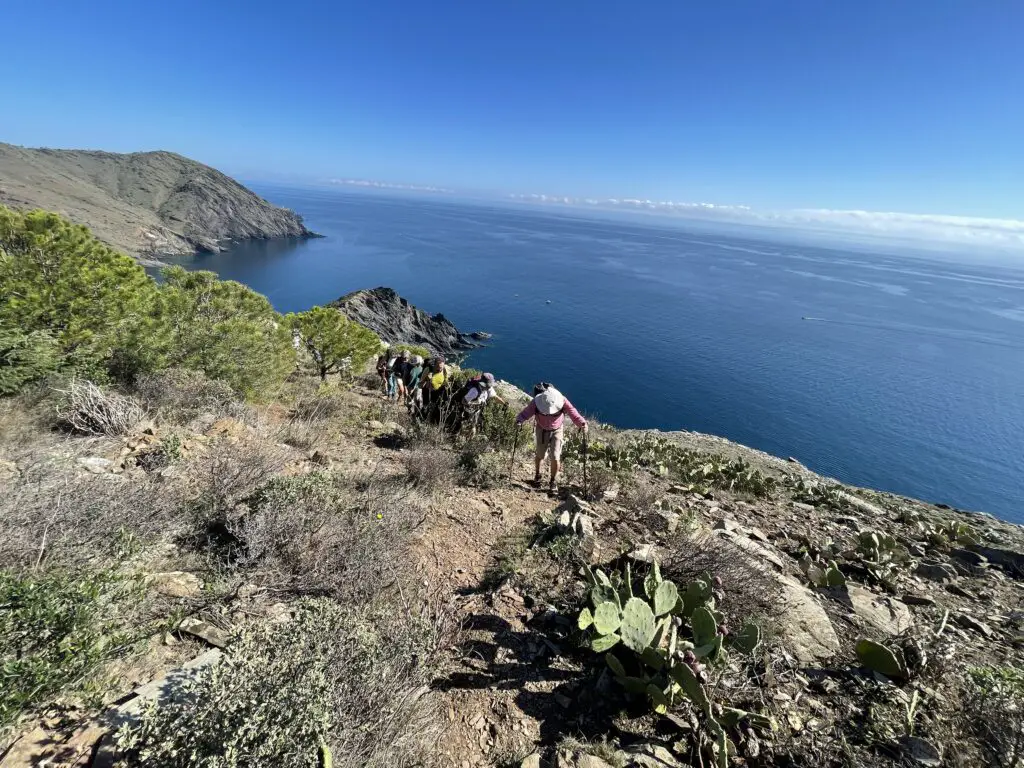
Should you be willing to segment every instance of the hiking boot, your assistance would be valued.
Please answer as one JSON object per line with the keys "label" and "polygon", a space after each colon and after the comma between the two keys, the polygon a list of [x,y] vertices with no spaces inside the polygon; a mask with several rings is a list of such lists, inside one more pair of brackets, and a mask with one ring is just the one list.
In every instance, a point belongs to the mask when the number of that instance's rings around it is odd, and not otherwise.
{"label": "hiking boot", "polygon": [[541,475],[536,475],[529,483],[530,486],[536,488],[540,488],[542,481]]}
{"label": "hiking boot", "polygon": [[551,497],[556,497],[558,494],[558,485],[556,481],[553,480],[549,482],[548,491],[548,495]]}

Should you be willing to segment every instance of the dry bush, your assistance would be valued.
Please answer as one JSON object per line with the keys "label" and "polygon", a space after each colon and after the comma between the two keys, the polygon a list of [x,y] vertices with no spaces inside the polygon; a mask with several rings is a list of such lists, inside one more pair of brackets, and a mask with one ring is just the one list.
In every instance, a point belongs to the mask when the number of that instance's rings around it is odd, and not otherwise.
{"label": "dry bush", "polygon": [[290,446],[306,451],[312,450],[319,442],[321,437],[321,428],[309,419],[293,417],[281,427],[275,437],[278,441]]}
{"label": "dry bush", "polygon": [[648,472],[636,472],[630,478],[628,483],[624,488],[621,499],[622,504],[641,513],[646,513],[655,508],[656,503],[664,496],[664,489]]}
{"label": "dry bush", "polygon": [[779,615],[783,607],[783,588],[769,570],[770,566],[756,561],[751,556],[723,537],[706,533],[696,536],[681,534],[676,536],[669,546],[672,556],[662,567],[665,574],[681,585],[707,574],[721,578],[724,601],[719,607],[736,627],[748,620],[771,619]]}
{"label": "dry bush", "polygon": [[[605,493],[621,486],[618,474],[607,466],[598,465],[588,467],[586,483],[586,497],[593,500],[603,499]],[[582,483],[582,473],[579,479]]]}
{"label": "dry bush", "polygon": [[92,561],[98,556],[114,557],[130,553],[135,547],[173,533],[183,521],[181,511],[184,495],[182,487],[153,478],[131,479],[113,475],[94,475],[78,476],[71,470],[62,470],[47,463],[25,465],[19,478],[9,483],[9,489],[0,496],[0,566],[18,569],[30,566],[77,566]]}
{"label": "dry bush", "polygon": [[302,397],[297,400],[292,413],[293,418],[309,421],[320,421],[330,419],[339,415],[347,409],[343,398],[338,393],[316,393],[310,396]]}
{"label": "dry bush", "polygon": [[315,472],[305,476],[273,478],[246,499],[247,509],[228,523],[235,563],[277,587],[301,594],[327,594],[344,601],[363,602],[371,600],[403,578],[410,561],[407,553],[411,530],[424,520],[428,510],[409,487],[370,477],[357,483],[337,472]]}
{"label": "dry bush", "polygon": [[452,452],[443,448],[423,445],[404,451],[401,457],[409,480],[413,486],[429,493],[448,488],[454,480],[457,458]]}
{"label": "dry bush", "polygon": [[194,482],[195,488],[190,525],[185,538],[202,548],[230,546],[232,538],[229,529],[236,514],[234,508],[257,488],[279,473],[287,464],[289,457],[288,449],[256,440],[242,440],[237,442],[223,441],[212,447],[210,453],[190,463],[184,471]]}
{"label": "dry bush", "polygon": [[1001,768],[1021,768],[1024,764],[1024,668],[1009,666],[978,667],[971,671],[963,713],[967,726],[966,730],[978,739],[989,764]]}
{"label": "dry bush", "polygon": [[136,394],[149,410],[164,419],[185,423],[203,413],[235,415],[237,397],[229,385],[222,381],[209,379],[202,372],[186,369],[172,368],[144,375],[139,378],[134,389]]}
{"label": "dry bush", "polygon": [[128,434],[145,417],[145,413],[138,401],[133,398],[112,392],[104,392],[101,388],[89,381],[72,381],[68,389],[59,391],[65,397],[58,413],[59,423],[71,431],[83,434],[117,436]]}
{"label": "dry bush", "polygon": [[165,768],[188,768],[200,764],[214,768],[245,768],[249,766],[280,766],[284,768],[316,768],[326,763],[321,744],[329,745],[333,765],[343,768],[405,768],[428,765],[441,733],[441,721],[427,684],[434,669],[434,657],[447,638],[439,634],[433,617],[405,611],[342,607],[323,599],[301,602],[291,622],[252,627],[228,648],[226,660],[201,672],[185,697],[161,701],[137,726],[121,731],[118,741],[131,764],[145,762]]}
{"label": "dry bush", "polygon": [[507,460],[497,453],[493,449],[486,439],[478,438],[467,441],[460,447],[457,462],[460,484],[489,490],[499,484],[508,471]]}

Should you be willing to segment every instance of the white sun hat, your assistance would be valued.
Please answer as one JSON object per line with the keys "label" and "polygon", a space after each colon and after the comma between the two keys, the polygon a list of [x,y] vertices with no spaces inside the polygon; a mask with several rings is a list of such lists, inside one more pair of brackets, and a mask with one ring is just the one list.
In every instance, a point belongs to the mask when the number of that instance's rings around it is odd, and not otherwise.
{"label": "white sun hat", "polygon": [[549,386],[545,391],[536,396],[534,401],[538,412],[544,415],[552,416],[562,411],[565,403],[565,398],[557,389]]}

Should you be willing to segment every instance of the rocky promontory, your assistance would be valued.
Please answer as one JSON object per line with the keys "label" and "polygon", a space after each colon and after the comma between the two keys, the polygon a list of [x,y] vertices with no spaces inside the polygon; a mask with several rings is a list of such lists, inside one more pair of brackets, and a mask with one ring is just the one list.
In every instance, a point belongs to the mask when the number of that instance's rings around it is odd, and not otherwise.
{"label": "rocky promontory", "polygon": [[41,208],[61,213],[76,223],[87,225],[97,237],[113,247],[143,259],[221,251],[234,240],[314,236],[295,212],[274,206],[228,176],[208,166],[173,153],[162,151],[123,154],[99,151],[35,149],[0,143],[0,203],[19,209]]}
{"label": "rocky promontory", "polygon": [[356,291],[340,298],[330,305],[340,310],[351,319],[372,330],[386,342],[392,344],[412,344],[426,347],[433,352],[445,355],[455,356],[483,345],[490,335],[480,332],[464,333],[442,314],[431,314],[416,307],[389,287],[379,287],[373,289]]}

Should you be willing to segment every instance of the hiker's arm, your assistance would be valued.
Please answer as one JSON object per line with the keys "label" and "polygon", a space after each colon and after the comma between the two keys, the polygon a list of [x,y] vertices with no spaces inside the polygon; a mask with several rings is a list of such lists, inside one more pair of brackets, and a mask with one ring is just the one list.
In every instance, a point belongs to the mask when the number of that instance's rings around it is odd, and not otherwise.
{"label": "hiker's arm", "polygon": [[516,419],[516,424],[520,425],[532,417],[536,414],[536,407],[535,402],[531,400],[531,401],[518,415]]}
{"label": "hiker's arm", "polygon": [[587,429],[587,421],[579,413],[568,399],[568,398],[565,399],[564,408],[565,412],[576,426],[582,429]]}

